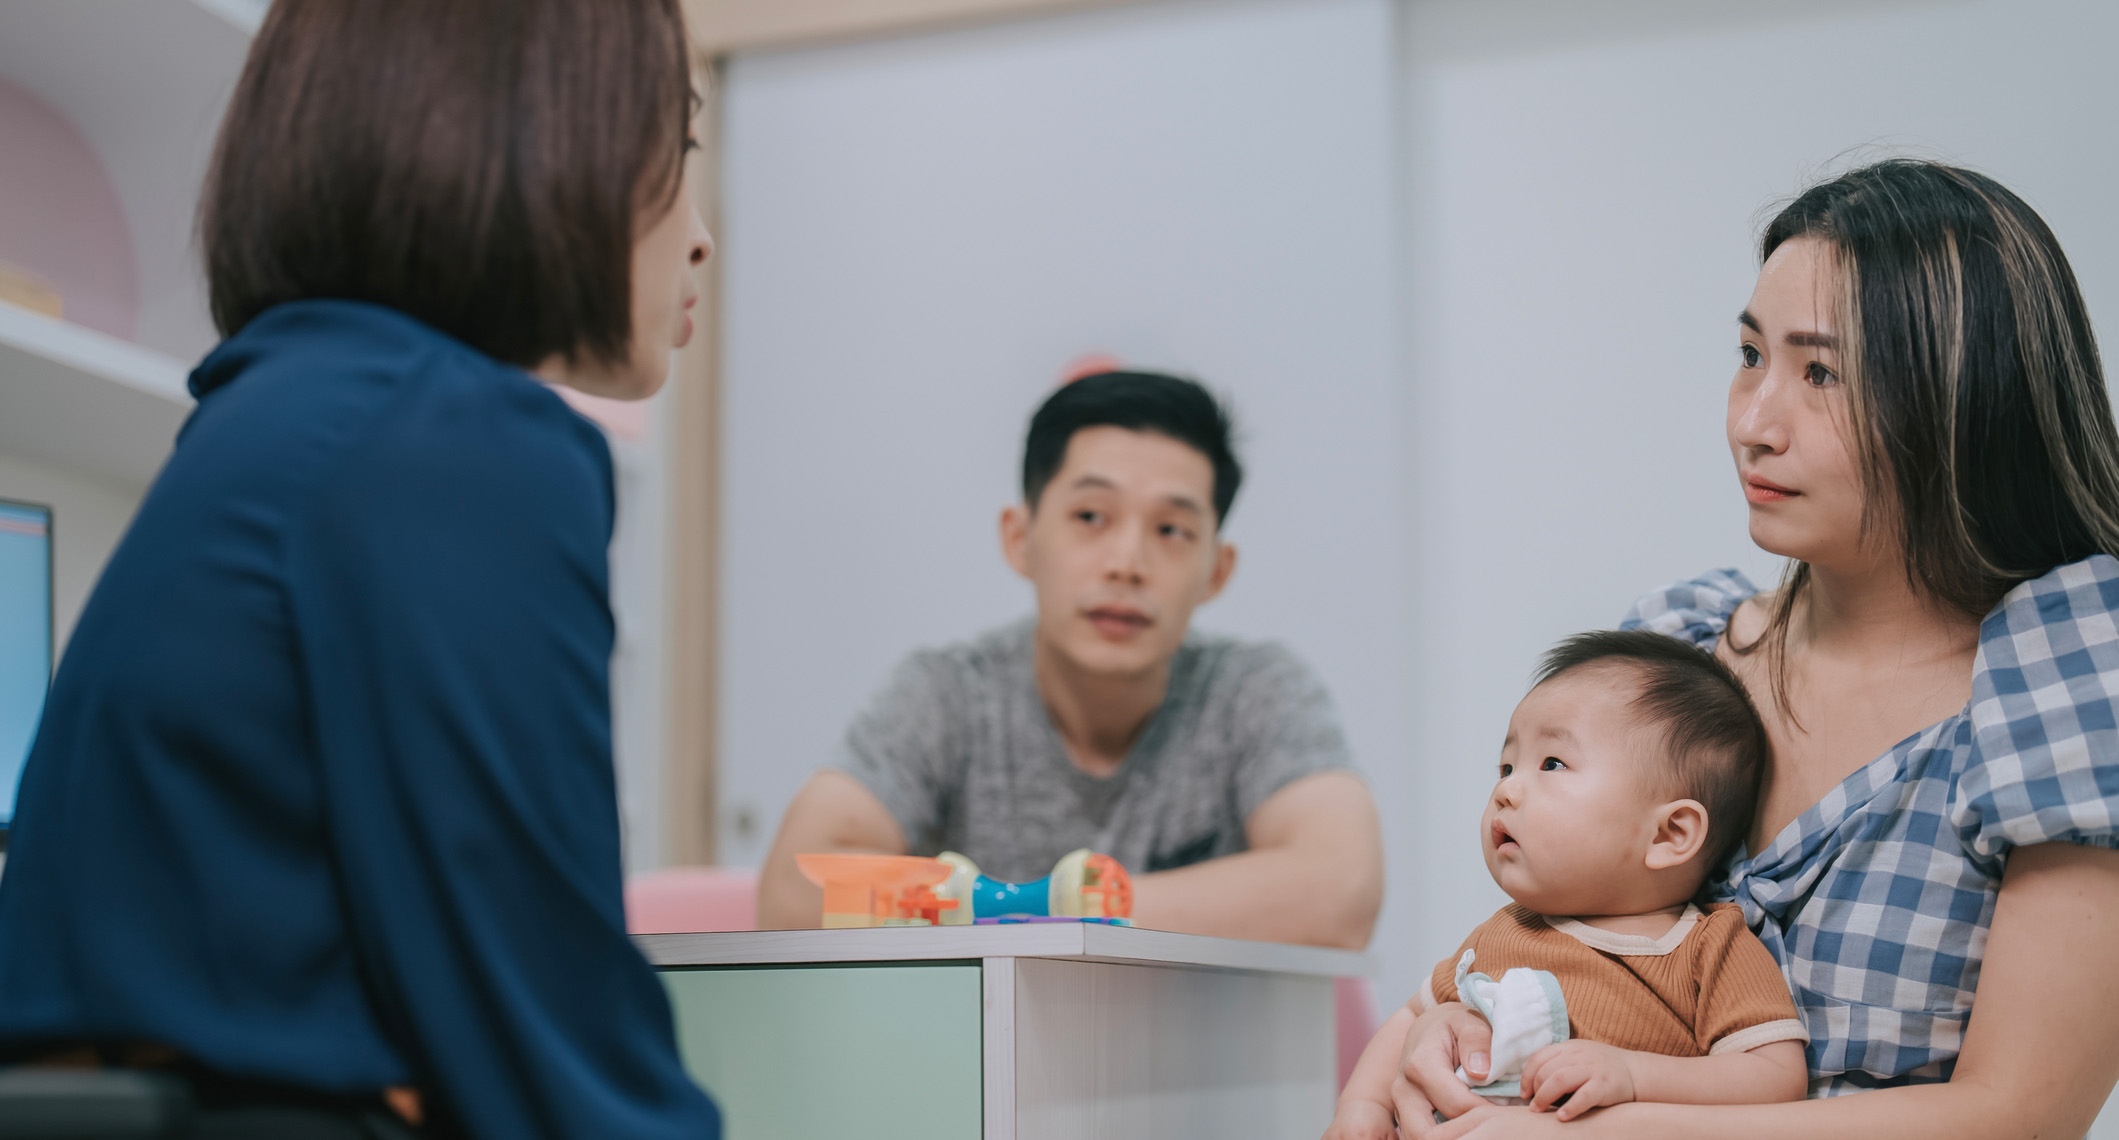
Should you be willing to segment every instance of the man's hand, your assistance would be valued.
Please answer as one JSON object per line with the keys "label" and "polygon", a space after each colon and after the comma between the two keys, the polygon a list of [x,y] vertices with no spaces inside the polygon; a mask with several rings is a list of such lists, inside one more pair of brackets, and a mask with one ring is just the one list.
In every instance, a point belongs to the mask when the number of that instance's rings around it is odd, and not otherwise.
{"label": "man's hand", "polygon": [[1412,1140],[1420,1140],[1436,1128],[1435,1113],[1452,1120],[1491,1104],[1471,1091],[1454,1073],[1460,1064],[1473,1079],[1482,1082],[1489,1077],[1491,1029],[1486,1020],[1460,1002],[1439,1005],[1419,1016],[1407,1033],[1400,1060],[1400,1076],[1393,1088],[1393,1099],[1402,1131]]}
{"label": "man's hand", "polygon": [[1385,1106],[1374,1102],[1357,1100],[1340,1104],[1330,1125],[1324,1135],[1323,1140],[1397,1140],[1398,1134],[1391,1111]]}
{"label": "man's hand", "polygon": [[[1625,1051],[1604,1043],[1575,1039],[1545,1047],[1534,1053],[1526,1064],[1522,1076],[1522,1094],[1535,1112],[1556,1111],[1560,1121],[1569,1121],[1596,1107],[1629,1102],[1636,1098],[1634,1080]],[[1557,1105],[1563,1097],[1567,1103]]]}

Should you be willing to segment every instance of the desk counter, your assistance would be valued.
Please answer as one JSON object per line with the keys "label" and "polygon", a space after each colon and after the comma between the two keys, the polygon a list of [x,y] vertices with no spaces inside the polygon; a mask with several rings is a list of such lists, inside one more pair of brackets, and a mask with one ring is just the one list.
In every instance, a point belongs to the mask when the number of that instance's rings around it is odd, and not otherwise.
{"label": "desk counter", "polygon": [[1307,1137],[1323,1132],[1336,1094],[1333,978],[1372,974],[1373,960],[1359,953],[1089,924],[1020,925],[646,935],[636,938],[669,987],[686,1063],[722,1106],[731,1140],[857,1133],[867,1140],[897,1137],[1028,1140],[1134,1137]]}

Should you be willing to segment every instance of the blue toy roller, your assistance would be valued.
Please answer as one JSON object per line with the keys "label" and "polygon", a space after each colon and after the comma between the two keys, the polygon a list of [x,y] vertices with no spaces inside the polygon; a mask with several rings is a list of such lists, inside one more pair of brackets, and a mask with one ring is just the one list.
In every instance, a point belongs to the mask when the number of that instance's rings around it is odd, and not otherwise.
{"label": "blue toy roller", "polygon": [[1061,858],[1050,875],[1030,883],[1001,882],[984,875],[969,858],[954,852],[943,852],[937,857],[952,868],[952,875],[935,889],[936,898],[957,900],[958,906],[940,911],[943,925],[968,925],[978,920],[1011,917],[1041,917],[1110,920],[1129,920],[1132,904],[1130,877],[1116,859],[1081,848]]}

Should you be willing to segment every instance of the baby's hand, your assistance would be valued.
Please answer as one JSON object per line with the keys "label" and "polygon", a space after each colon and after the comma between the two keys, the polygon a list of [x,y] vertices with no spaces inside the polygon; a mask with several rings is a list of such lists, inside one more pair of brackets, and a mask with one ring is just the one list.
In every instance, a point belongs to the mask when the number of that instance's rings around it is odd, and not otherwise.
{"label": "baby's hand", "polygon": [[1558,1107],[1557,1118],[1562,1121],[1571,1120],[1596,1107],[1628,1102],[1635,1099],[1634,1081],[1624,1051],[1609,1045],[1576,1039],[1539,1049],[1525,1065],[1521,1081],[1522,1093],[1536,1112],[1552,1111],[1559,1100],[1565,1096],[1566,1103]]}
{"label": "baby's hand", "polygon": [[1340,1104],[1322,1140],[1398,1140],[1395,1120],[1390,1108],[1372,1101],[1354,1100]]}

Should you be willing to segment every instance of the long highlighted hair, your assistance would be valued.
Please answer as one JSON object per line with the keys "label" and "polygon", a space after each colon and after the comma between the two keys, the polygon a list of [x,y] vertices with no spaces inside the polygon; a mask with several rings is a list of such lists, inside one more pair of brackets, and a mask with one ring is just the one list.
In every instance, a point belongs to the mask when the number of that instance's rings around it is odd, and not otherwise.
{"label": "long highlighted hair", "polygon": [[[1970,617],[1985,615],[2015,585],[2096,553],[2119,554],[2119,439],[2090,321],[2073,272],[2048,226],[2022,199],[1984,174],[1933,162],[1896,158],[1855,169],[1805,191],[1774,216],[1760,240],[1761,263],[1789,240],[1808,237],[1826,243],[1836,272],[1833,297],[1851,439],[1864,485],[1864,537],[1895,536],[1909,583],[1919,592]],[[1775,662],[1775,699],[1788,712],[1785,646],[1794,607],[1811,582],[1809,564],[1793,562],[1778,592],[1766,630],[1738,653],[1768,650]]]}

